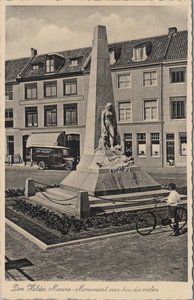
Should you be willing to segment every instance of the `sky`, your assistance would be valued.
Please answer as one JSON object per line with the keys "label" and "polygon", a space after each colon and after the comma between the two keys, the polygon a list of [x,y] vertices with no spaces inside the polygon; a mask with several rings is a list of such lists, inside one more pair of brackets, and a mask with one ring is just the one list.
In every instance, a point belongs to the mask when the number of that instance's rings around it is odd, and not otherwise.
{"label": "sky", "polygon": [[177,27],[178,31],[187,30],[187,16],[188,14],[186,5],[166,6],[112,6],[85,6],[10,6],[6,7],[6,27],[5,31],[6,41],[6,59],[12,59],[30,56],[31,48],[36,48],[39,54],[85,47],[92,45],[93,32],[95,25],[105,25],[107,30],[108,42],[110,43],[122,41],[132,40],[140,38],[167,34],[169,27]]}

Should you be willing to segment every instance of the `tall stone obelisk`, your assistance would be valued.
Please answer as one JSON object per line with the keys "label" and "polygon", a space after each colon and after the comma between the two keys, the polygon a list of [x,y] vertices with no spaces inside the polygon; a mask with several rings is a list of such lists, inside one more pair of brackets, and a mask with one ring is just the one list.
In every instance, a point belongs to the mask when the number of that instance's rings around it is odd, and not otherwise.
{"label": "tall stone obelisk", "polygon": [[100,135],[100,131],[101,115],[103,109],[108,102],[114,104],[114,98],[110,66],[110,61],[108,47],[107,39],[106,30],[105,26],[96,26],[94,30],[94,34],[92,50],[91,63],[90,75],[89,84],[89,90],[87,108],[86,126],[85,139],[84,150],[83,155],[94,155],[94,150],[98,147],[98,143]]}
{"label": "tall stone obelisk", "polygon": [[101,130],[101,117],[102,111],[105,107],[107,103],[112,103],[114,106],[114,98],[112,82],[110,66],[110,62],[108,46],[106,30],[105,26],[99,25],[95,27],[93,40],[91,60],[90,76],[89,81],[89,90],[87,104],[86,125],[85,136],[84,149],[82,157],[80,163],[77,167],[77,170],[83,170],[88,168],[92,161],[94,155],[94,151],[98,146]]}

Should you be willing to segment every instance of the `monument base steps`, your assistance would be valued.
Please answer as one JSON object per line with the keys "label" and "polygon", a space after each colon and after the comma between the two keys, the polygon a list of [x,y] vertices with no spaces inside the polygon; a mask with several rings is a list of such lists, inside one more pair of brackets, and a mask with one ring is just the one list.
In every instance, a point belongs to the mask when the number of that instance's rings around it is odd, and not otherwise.
{"label": "monument base steps", "polygon": [[[99,198],[92,196],[88,197],[89,201],[90,215],[94,215],[109,214],[113,212],[124,212],[141,210],[152,207],[154,202],[154,197],[164,197],[169,194],[169,190],[161,189],[160,190],[132,193],[109,195]],[[84,216],[79,216],[76,207],[76,198],[69,200],[68,199],[75,196],[76,194],[65,190],[60,188],[52,188],[48,189],[43,193],[38,192],[35,196],[30,197],[28,200],[35,204],[40,204],[45,207],[52,210],[72,216],[79,218]],[[186,201],[186,196],[181,196],[181,201]],[[61,201],[61,203],[56,203],[52,201]],[[67,205],[60,205],[64,203]],[[165,203],[161,205],[166,205]],[[84,215],[87,216],[88,214]]]}

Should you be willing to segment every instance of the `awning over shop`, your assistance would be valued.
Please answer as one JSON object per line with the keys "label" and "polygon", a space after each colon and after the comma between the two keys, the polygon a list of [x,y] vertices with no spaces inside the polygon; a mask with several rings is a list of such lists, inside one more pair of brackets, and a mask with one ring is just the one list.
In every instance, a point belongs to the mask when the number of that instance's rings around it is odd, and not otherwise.
{"label": "awning over shop", "polygon": [[28,138],[26,146],[27,148],[34,147],[49,147],[64,146],[65,137],[65,133],[64,132],[62,133],[56,132],[58,133],[39,133],[30,135]]}

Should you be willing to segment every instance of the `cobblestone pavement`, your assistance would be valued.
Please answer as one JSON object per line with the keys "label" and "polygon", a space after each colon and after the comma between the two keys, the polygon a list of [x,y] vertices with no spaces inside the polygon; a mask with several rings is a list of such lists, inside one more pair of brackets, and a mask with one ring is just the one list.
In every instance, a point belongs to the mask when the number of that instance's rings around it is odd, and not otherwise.
{"label": "cobblestone pavement", "polygon": [[[39,248],[10,227],[6,226],[6,256],[11,260],[24,259],[28,259],[33,265],[22,268],[34,281],[46,280],[50,281],[71,280],[69,281],[80,280],[123,281],[143,280],[144,281],[187,281],[187,232],[178,237],[171,236],[172,231],[168,228],[163,231],[159,229],[148,236],[141,236],[136,233],[129,233],[123,236],[112,237],[71,246],[65,246],[58,248],[44,251]],[[24,275],[15,270],[11,270],[10,273],[16,280],[27,280]],[[7,275],[7,280],[14,280],[9,276]]]}

